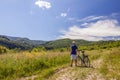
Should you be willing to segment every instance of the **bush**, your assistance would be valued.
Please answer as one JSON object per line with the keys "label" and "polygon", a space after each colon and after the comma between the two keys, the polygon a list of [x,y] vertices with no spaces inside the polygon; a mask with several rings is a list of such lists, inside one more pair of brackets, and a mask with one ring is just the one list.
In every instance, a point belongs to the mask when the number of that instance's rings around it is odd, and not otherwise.
{"label": "bush", "polygon": [[5,53],[7,53],[8,49],[6,47],[0,46],[0,54]]}

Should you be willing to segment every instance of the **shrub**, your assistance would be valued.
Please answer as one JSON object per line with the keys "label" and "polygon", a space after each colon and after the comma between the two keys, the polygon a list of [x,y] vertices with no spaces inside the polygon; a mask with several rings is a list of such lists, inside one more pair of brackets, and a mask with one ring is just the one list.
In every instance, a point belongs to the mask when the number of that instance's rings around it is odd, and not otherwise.
{"label": "shrub", "polygon": [[0,46],[0,54],[5,53],[7,53],[8,49],[6,47]]}

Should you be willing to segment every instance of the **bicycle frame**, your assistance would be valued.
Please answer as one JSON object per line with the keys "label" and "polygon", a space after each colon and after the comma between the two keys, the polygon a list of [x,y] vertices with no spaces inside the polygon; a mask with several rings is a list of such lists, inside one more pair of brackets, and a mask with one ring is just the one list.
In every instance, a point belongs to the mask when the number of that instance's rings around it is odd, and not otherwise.
{"label": "bicycle frame", "polygon": [[83,58],[82,59],[80,55],[78,55],[78,59],[80,60],[82,66],[83,63],[85,65],[83,66],[90,67],[90,61],[87,55],[83,54],[82,55]]}

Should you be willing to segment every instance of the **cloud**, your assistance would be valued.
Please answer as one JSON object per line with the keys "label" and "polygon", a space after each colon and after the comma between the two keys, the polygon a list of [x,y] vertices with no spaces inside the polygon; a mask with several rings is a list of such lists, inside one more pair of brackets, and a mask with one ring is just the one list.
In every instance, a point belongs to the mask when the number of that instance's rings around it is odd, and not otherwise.
{"label": "cloud", "polygon": [[84,28],[82,28],[78,26],[73,26],[71,27],[67,30],[61,31],[62,35],[61,34],[60,38],[64,38],[77,39],[81,39],[93,41],[104,40],[109,39],[109,37],[113,39],[113,37],[117,37],[115,38],[120,39],[120,25],[117,24],[119,24],[117,20],[113,19],[108,19],[104,20],[99,20],[96,22],[86,23],[84,24]]}
{"label": "cloud", "polygon": [[108,19],[110,16],[90,16],[80,19],[78,19],[74,17],[69,17],[68,16],[67,21],[71,21],[83,23],[86,22],[84,23],[95,21]]}
{"label": "cloud", "polygon": [[106,16],[90,16],[86,17],[82,19],[78,19],[77,22],[87,22],[97,20],[106,19],[108,17]]}
{"label": "cloud", "polygon": [[80,25],[83,26],[84,26],[84,27],[89,25],[90,24],[86,22]]}
{"label": "cloud", "polygon": [[67,15],[67,13],[61,13],[61,17],[66,17]]}
{"label": "cloud", "polygon": [[60,14],[62,15],[59,16],[64,17],[68,16],[67,15],[68,12],[69,14],[70,8],[68,8],[66,12]]}
{"label": "cloud", "polygon": [[39,6],[39,8],[46,9],[50,9],[51,7],[51,3],[43,0],[37,0],[35,3],[35,5]]}

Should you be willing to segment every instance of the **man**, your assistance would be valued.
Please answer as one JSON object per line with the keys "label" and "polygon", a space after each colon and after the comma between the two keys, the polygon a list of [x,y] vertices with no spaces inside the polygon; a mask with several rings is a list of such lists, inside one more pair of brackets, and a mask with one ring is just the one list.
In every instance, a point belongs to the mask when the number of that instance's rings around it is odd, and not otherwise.
{"label": "man", "polygon": [[73,63],[74,60],[75,62],[76,67],[77,65],[77,47],[75,43],[75,41],[73,41],[72,44],[70,52],[71,60],[70,66],[72,67]]}

